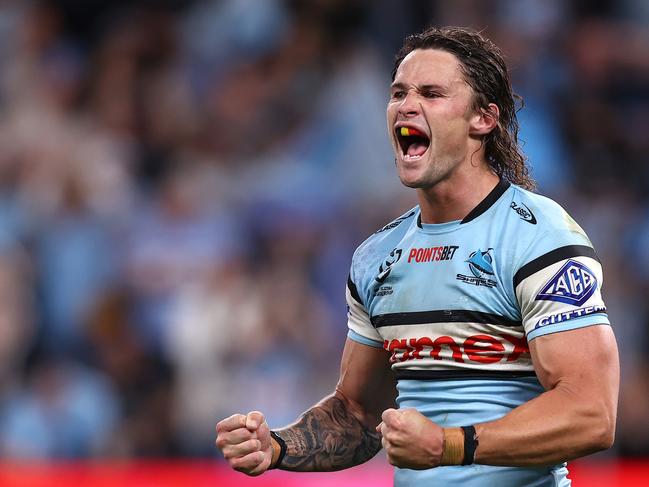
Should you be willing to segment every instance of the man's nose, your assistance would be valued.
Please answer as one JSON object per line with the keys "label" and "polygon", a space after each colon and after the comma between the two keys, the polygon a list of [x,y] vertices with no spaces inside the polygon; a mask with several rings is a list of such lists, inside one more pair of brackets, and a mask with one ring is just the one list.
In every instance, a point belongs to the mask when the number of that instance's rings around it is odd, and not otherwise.
{"label": "man's nose", "polygon": [[410,91],[404,95],[404,96],[399,107],[399,112],[402,116],[406,116],[411,117],[416,115],[420,113],[421,108],[420,104],[417,99],[417,95]]}

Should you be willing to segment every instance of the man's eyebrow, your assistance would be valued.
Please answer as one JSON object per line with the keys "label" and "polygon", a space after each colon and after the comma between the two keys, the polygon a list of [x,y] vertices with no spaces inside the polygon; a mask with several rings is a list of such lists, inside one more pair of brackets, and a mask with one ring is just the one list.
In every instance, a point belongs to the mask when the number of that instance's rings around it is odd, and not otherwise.
{"label": "man's eyebrow", "polygon": [[[445,91],[446,87],[442,85],[436,84],[423,84],[425,85],[415,86],[418,91],[428,91],[432,90],[437,91]],[[407,89],[407,85],[401,82],[395,82],[391,84],[391,89]]]}
{"label": "man's eyebrow", "polygon": [[426,84],[421,86],[417,88],[421,91],[431,91],[429,90],[438,91],[443,91],[447,88],[445,86],[437,84]]}

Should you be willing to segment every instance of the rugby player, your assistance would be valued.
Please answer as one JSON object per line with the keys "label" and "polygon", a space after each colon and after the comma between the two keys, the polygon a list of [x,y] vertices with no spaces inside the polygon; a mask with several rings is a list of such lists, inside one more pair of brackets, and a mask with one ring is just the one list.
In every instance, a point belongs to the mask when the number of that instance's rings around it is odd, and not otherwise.
{"label": "rugby player", "polygon": [[295,423],[272,432],[261,412],[237,414],[218,422],[216,443],[233,469],[256,476],[271,468],[295,471],[332,471],[367,462],[383,447],[395,471],[395,485],[570,486],[566,461],[611,447],[614,437],[619,379],[618,350],[601,295],[603,276],[599,260],[586,234],[558,204],[535,193],[519,144],[515,99],[500,49],[480,34],[465,28],[432,28],[407,38],[396,59],[387,111],[388,131],[394,150],[398,175],[403,184],[416,190],[419,205],[371,235],[354,253],[347,289],[349,331],[342,358],[340,377],[335,392],[304,413]]}

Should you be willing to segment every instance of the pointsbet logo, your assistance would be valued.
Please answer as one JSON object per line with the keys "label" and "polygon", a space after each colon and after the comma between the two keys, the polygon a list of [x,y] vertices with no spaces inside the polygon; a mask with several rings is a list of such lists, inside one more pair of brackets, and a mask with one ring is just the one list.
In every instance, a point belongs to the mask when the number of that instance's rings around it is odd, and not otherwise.
{"label": "pointsbet logo", "polygon": [[452,260],[455,254],[455,252],[460,246],[451,245],[449,246],[438,246],[422,248],[411,248],[408,255],[407,263],[421,263]]}

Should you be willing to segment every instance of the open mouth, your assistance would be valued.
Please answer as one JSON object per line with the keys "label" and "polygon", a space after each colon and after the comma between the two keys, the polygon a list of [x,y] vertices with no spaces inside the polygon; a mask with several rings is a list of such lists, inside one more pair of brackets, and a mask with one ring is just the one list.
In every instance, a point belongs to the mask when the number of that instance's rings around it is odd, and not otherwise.
{"label": "open mouth", "polygon": [[408,127],[398,127],[396,130],[396,136],[403,155],[405,160],[412,160],[420,158],[427,150],[430,144],[430,139],[422,132],[416,129]]}

